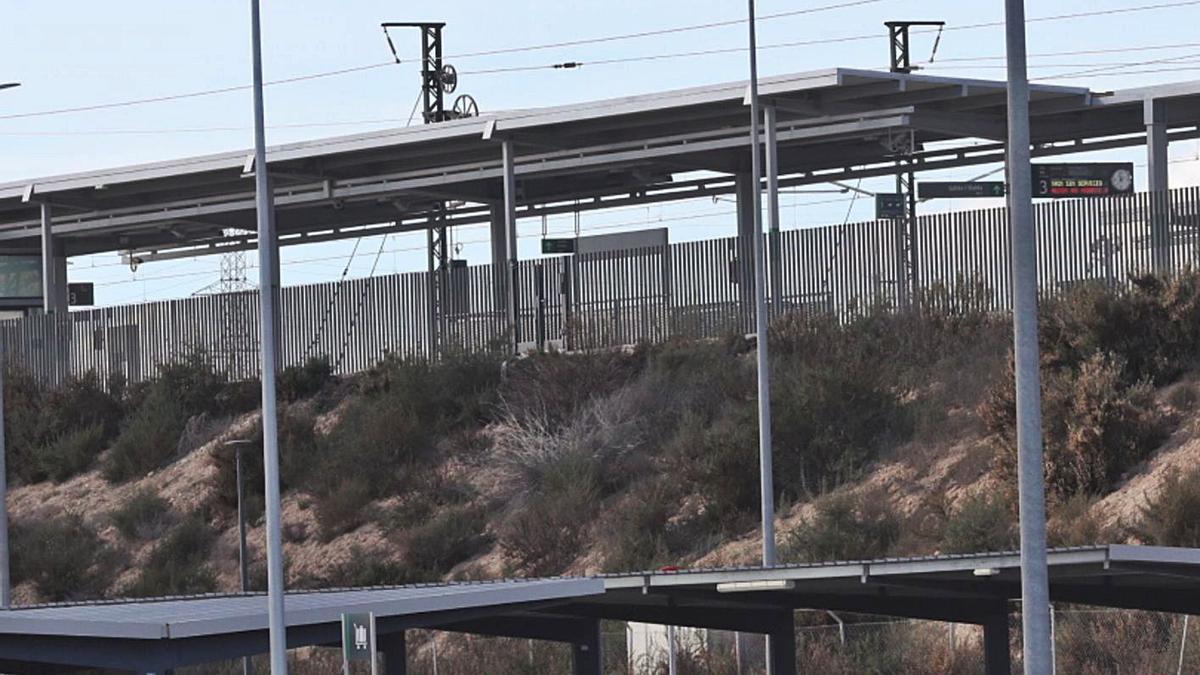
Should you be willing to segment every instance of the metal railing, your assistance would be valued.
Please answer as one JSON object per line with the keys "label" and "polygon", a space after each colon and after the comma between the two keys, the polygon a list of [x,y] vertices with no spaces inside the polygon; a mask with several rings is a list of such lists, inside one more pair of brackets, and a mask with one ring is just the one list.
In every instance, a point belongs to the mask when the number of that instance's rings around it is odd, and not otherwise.
{"label": "metal railing", "polygon": [[[724,238],[637,249],[522,261],[517,271],[517,338],[524,346],[591,349],[678,337],[704,338],[751,330],[754,306],[743,285],[744,241]],[[907,249],[896,221],[878,221],[786,231],[779,236],[777,286],[770,289],[769,306],[774,315],[801,312],[848,317],[872,307],[901,307],[913,298],[929,306],[1003,311],[1010,309],[1010,235],[1005,208],[920,216]],[[340,374],[364,370],[388,355],[434,357],[447,351],[472,352],[506,349],[511,342],[506,312],[508,272],[482,265],[452,269],[442,317],[428,315],[429,274],[418,272],[284,288],[281,294],[281,360],[285,368],[317,355],[326,355]],[[236,378],[254,378],[258,369],[258,292],[239,292],[0,321],[0,336],[7,359],[52,383],[93,370],[102,380],[115,373],[133,382],[153,377],[156,367],[202,349],[219,369]],[[1039,255],[1039,289],[1049,297],[1082,283],[1101,283],[1119,290],[1133,273],[1182,271],[1200,261],[1200,188],[1184,188],[1165,193],[1041,204],[1036,209]],[[910,276],[905,256],[912,256],[914,273]]]}

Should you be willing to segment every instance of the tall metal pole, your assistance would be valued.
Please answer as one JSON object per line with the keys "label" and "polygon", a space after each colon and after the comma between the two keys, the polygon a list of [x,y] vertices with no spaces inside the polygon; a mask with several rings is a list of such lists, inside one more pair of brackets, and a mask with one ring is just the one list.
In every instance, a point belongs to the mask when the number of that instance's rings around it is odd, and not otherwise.
{"label": "tall metal pole", "polygon": [[281,529],[276,393],[276,317],[275,305],[278,294],[278,280],[272,272],[276,265],[277,251],[272,198],[266,156],[260,19],[259,0],[251,0],[254,124],[255,142],[255,176],[260,286],[262,415],[268,582],[270,675],[286,675],[288,671],[284,611],[284,577]]}
{"label": "tall metal pole", "polygon": [[0,354],[0,610],[8,610],[11,606],[10,555],[9,548],[7,497],[6,451],[4,409],[4,376],[5,362]]}
{"label": "tall metal pole", "polygon": [[[766,297],[766,280],[762,223],[762,195],[760,153],[762,140],[760,134],[760,111],[758,85],[755,0],[748,0],[748,18],[750,67],[751,149],[751,179],[753,198],[753,257],[754,255],[757,361],[761,517],[762,521],[762,565],[768,567],[776,564],[774,520],[769,360]],[[773,673],[772,642],[769,636],[765,639],[767,672]]]}
{"label": "tall metal pole", "polygon": [[1037,313],[1036,241],[1032,202],[1030,131],[1024,0],[1005,0],[1008,89],[1008,133],[1009,213],[1012,230],[1013,308],[1017,426],[1022,605],[1022,624],[1025,675],[1050,675],[1052,656],[1047,558],[1040,378]]}
{"label": "tall metal pole", "polygon": [[754,229],[753,250],[755,270],[755,289],[758,393],[761,509],[762,523],[762,557],[764,567],[776,564],[773,491],[769,361],[767,334],[766,287],[762,225],[761,177],[760,154],[761,144],[757,73],[755,15],[755,0],[748,0],[749,14],[751,136],[751,177],[753,188],[753,219]]}

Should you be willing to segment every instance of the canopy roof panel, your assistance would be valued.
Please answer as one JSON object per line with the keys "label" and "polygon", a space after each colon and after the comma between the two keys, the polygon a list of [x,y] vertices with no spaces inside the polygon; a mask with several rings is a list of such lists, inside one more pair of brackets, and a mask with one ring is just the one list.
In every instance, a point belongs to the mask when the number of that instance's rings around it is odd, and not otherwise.
{"label": "canopy roof panel", "polygon": [[[276,193],[277,224],[282,244],[362,235],[361,227],[382,224],[393,230],[429,228],[439,203],[462,203],[450,213],[450,225],[488,220],[488,206],[502,200],[501,140],[514,143],[522,215],[720,194],[733,189],[719,179],[749,170],[745,81],[555,107],[491,113],[474,118],[281,145],[268,150],[268,161]],[[996,161],[995,151],[925,162],[925,147],[947,141],[982,138],[999,144],[1005,137],[1005,82],[839,68],[767,78],[761,82],[761,95],[778,110],[779,165],[788,185],[868,173],[878,175],[893,172],[897,157],[911,150],[920,169]],[[0,184],[0,248],[36,247],[41,203],[51,206],[55,234],[62,237],[68,255],[107,250],[160,249],[203,246],[229,241],[226,229],[253,230],[254,213],[252,153],[234,152]],[[1067,144],[1063,152],[1084,149],[1083,140],[1144,133],[1143,100],[1146,96],[1171,98],[1168,123],[1179,133],[1194,133],[1200,113],[1200,82],[1105,95],[1074,87],[1035,85],[1031,89],[1033,139],[1037,145]]]}

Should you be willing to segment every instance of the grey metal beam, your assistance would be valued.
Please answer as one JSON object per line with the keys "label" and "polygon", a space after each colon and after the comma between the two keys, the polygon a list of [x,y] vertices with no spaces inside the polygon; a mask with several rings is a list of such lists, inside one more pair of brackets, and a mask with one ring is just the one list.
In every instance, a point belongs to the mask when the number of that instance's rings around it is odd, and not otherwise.
{"label": "grey metal beam", "polygon": [[1161,195],[1169,189],[1169,141],[1167,121],[1167,101],[1155,99],[1147,99],[1144,104],[1144,119],[1146,127],[1148,191],[1157,194],[1151,198],[1150,237],[1153,269],[1161,274],[1170,268],[1170,214],[1165,199]]}
{"label": "grey metal beam", "polygon": [[512,140],[502,140],[503,183],[506,242],[506,254],[508,262],[508,275],[506,286],[506,308],[512,348],[512,354],[517,352],[520,339],[518,320],[519,313],[518,261],[519,257],[518,250],[516,205],[517,201],[517,187],[515,175],[515,158]]}

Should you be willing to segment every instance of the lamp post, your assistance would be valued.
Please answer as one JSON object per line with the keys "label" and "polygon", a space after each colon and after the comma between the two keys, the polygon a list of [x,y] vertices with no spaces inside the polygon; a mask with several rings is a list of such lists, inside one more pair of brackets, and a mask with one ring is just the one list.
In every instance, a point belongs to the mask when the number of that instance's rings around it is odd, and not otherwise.
{"label": "lamp post", "polygon": [[1009,181],[1008,207],[1011,226],[1014,344],[1017,434],[1023,654],[1025,675],[1051,675],[1052,653],[1046,539],[1045,497],[1037,305],[1037,251],[1032,197],[1030,126],[1024,0],[1005,0],[1006,27],[1008,138],[1006,163]]}
{"label": "lamp post", "polygon": [[[224,445],[235,449],[236,490],[239,544],[239,580],[241,591],[249,592],[248,567],[248,554],[246,528],[246,516],[244,506],[244,490],[243,447],[253,444],[251,440],[237,439],[228,441]],[[252,671],[250,657],[243,657],[243,675],[250,675]]]}
{"label": "lamp post", "polygon": [[251,0],[253,104],[255,150],[254,167],[260,282],[261,368],[264,489],[268,590],[268,617],[271,675],[284,675],[288,674],[284,591],[285,584],[282,547],[278,441],[278,416],[276,395],[277,331],[278,255],[271,190],[267,163],[259,0]]}

